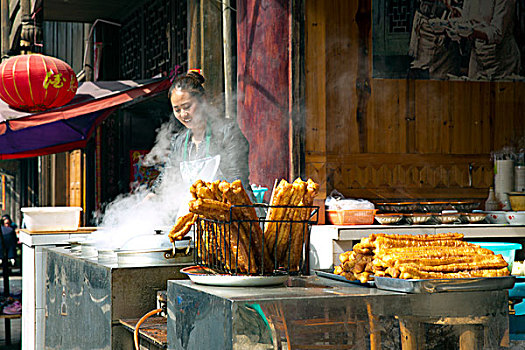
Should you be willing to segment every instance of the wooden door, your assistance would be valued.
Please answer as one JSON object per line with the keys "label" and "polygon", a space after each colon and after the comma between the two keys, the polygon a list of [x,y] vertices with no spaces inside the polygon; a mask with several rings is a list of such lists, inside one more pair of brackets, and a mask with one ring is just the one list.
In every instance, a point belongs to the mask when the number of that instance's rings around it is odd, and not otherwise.
{"label": "wooden door", "polygon": [[76,150],[69,153],[68,176],[69,181],[68,196],[68,206],[82,206],[82,154],[81,150]]}

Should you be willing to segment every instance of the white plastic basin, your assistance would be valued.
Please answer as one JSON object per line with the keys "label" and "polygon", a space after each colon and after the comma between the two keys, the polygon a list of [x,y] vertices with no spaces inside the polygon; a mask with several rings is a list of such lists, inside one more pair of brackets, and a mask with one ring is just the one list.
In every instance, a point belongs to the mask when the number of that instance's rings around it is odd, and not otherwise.
{"label": "white plastic basin", "polygon": [[79,227],[81,207],[28,207],[26,208],[21,208],[23,215],[23,219],[27,229],[30,231],[76,231]]}

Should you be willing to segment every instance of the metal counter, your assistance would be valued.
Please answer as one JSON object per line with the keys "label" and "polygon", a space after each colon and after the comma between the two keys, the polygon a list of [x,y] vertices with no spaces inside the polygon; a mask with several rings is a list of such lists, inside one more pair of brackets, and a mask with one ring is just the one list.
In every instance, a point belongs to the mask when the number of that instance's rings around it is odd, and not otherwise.
{"label": "metal counter", "polygon": [[508,346],[508,291],[439,293],[431,294],[408,294],[385,291],[311,276],[289,279],[286,285],[262,288],[218,287],[198,285],[190,281],[168,281],[168,349],[311,349],[315,348],[362,349],[432,349],[436,347],[450,349],[499,349]]}
{"label": "metal counter", "polygon": [[90,258],[82,257],[79,252],[75,252],[67,248],[48,248],[45,278],[45,349],[133,349],[132,337],[119,323],[119,319],[128,318],[137,318],[156,308],[156,297],[157,291],[166,289],[167,280],[187,278],[178,271],[190,263],[175,258],[173,264],[157,266],[151,264],[147,266],[119,265],[116,261],[99,262],[96,257]]}

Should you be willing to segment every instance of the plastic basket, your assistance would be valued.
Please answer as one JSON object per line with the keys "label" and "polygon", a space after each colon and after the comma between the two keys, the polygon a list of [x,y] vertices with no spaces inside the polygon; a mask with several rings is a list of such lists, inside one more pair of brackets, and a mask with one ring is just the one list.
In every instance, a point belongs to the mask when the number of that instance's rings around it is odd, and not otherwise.
{"label": "plastic basket", "polygon": [[373,224],[375,215],[378,209],[370,209],[364,210],[327,210],[326,213],[328,222],[334,225],[369,225]]}

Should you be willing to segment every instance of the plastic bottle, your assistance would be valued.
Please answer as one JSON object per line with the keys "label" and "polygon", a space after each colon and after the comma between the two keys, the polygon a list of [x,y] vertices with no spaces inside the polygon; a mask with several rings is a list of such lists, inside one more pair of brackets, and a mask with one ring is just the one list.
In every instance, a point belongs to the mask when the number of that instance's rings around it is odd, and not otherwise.
{"label": "plastic bottle", "polygon": [[489,194],[487,199],[485,202],[485,210],[488,211],[496,211],[500,209],[500,204],[495,195],[493,187],[490,187],[489,192]]}

